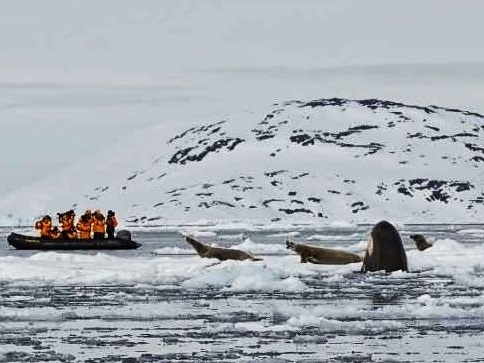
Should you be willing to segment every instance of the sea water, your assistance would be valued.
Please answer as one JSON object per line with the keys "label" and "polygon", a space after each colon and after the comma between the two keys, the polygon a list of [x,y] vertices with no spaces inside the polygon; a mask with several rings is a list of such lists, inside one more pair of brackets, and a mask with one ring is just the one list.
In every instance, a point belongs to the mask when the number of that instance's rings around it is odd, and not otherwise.
{"label": "sea water", "polygon": [[[358,362],[377,361],[408,362],[479,362],[484,358],[484,225],[406,225],[398,226],[406,249],[410,272],[381,272],[360,274],[361,263],[338,266],[303,264],[295,253],[285,248],[286,239],[363,254],[371,226],[351,226],[308,228],[294,226],[278,230],[261,228],[229,229],[182,227],[133,229],[133,239],[143,244],[139,249],[128,251],[18,251],[7,245],[6,238],[13,228],[0,228],[0,261],[0,362],[28,361],[93,362],[191,362],[202,361],[225,362]],[[186,232],[207,243],[242,249],[264,259],[259,262],[218,261],[198,257],[184,239]],[[434,246],[426,251],[417,251],[409,236],[414,233],[423,233]],[[16,232],[33,233],[29,228],[20,228]]]}

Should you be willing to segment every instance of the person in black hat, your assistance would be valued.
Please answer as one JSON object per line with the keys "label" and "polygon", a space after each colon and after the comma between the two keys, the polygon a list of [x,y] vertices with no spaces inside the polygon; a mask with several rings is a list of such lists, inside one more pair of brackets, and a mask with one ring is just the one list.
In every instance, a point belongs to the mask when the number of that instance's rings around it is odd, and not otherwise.
{"label": "person in black hat", "polygon": [[118,224],[115,214],[115,212],[111,210],[108,210],[107,215],[106,224],[106,228],[107,238],[109,239],[113,239],[114,235],[115,229]]}

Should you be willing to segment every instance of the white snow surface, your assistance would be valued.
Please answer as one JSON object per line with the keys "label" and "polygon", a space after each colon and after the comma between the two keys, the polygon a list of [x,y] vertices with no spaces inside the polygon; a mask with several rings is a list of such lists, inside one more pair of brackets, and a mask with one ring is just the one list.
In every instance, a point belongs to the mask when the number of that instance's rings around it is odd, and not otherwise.
{"label": "white snow surface", "polygon": [[[149,144],[164,145],[168,138],[193,126],[227,120],[232,130],[234,122],[241,122],[245,133],[274,108],[269,105],[295,99],[305,101],[317,98],[385,99],[424,106],[432,104],[483,112],[484,51],[479,46],[483,4],[474,0],[459,2],[449,0],[411,1],[397,4],[382,0],[371,0],[361,4],[350,1],[239,1],[210,0],[206,2],[141,0],[136,6],[127,1],[106,1],[101,3],[90,0],[73,3],[51,1],[30,4],[27,12],[23,3],[0,3],[0,186],[1,200],[8,193],[15,194],[0,204],[0,224],[30,223],[34,215],[66,209],[73,203],[84,204],[85,195],[92,197],[92,187],[120,184],[132,172],[145,170],[152,163],[150,157],[169,150]],[[153,204],[112,197],[123,218],[159,216],[148,207],[166,199],[155,192]],[[38,184],[38,180],[70,166],[80,169],[69,178],[56,179],[54,193]],[[307,160],[323,160],[328,180],[336,171],[319,154],[331,155],[331,148],[326,148]],[[209,172],[215,174],[208,179],[219,179],[221,171],[214,172],[205,161],[198,169],[207,170],[202,179],[195,169],[193,177],[205,181]],[[213,160],[230,175],[240,157],[233,159],[229,161]],[[292,159],[302,166],[310,162],[297,159],[301,154],[291,147]],[[169,219],[189,219],[184,214],[169,210]],[[269,219],[278,218],[275,214],[250,211],[256,219],[265,214]],[[228,211],[223,217],[246,218],[238,212]],[[131,134],[147,127],[144,137],[132,138]],[[150,130],[158,124],[167,131]],[[212,219],[210,213],[195,218]],[[367,212],[350,219],[362,219]],[[110,146],[117,141],[124,147]],[[91,155],[90,163],[82,160]],[[458,221],[468,218],[459,214]],[[138,211],[131,204],[140,204]],[[364,162],[358,168],[366,170]]]}
{"label": "white snow surface", "polygon": [[62,171],[8,194],[0,200],[1,225],[31,224],[36,217],[73,208],[79,213],[86,209],[114,209],[124,224],[154,226],[191,223],[199,224],[296,222],[313,224],[346,223],[374,223],[383,218],[404,223],[445,223],[482,221],[484,214],[484,117],[477,113],[433,106],[417,106],[379,100],[331,99],[286,102],[272,106],[264,113],[245,112],[208,123],[187,125],[166,124],[138,131],[99,155],[77,162]]}

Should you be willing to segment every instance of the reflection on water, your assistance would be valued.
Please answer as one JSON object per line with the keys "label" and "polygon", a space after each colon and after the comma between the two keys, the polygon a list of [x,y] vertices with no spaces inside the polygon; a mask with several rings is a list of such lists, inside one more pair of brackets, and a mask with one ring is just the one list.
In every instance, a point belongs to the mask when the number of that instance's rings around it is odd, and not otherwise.
{"label": "reflection on water", "polygon": [[[43,280],[40,275],[31,280],[13,276],[0,280],[0,362],[24,361],[151,362],[189,362],[200,361],[223,362],[255,361],[274,362],[366,362],[370,361],[475,362],[482,361],[482,340],[484,336],[484,265],[475,254],[483,244],[482,225],[468,226],[453,225],[437,226],[407,225],[400,228],[411,267],[410,273],[359,273],[360,264],[344,266],[301,265],[297,257],[284,249],[285,236],[292,231],[295,240],[332,247],[364,246],[371,226],[359,226],[354,228],[269,231],[225,231],[206,238],[224,246],[239,245],[247,236],[255,246],[280,245],[286,255],[265,257],[263,262],[245,264],[208,262],[192,275],[185,271],[200,260],[195,256],[157,256],[156,251],[170,246],[190,250],[177,231],[138,231],[132,234],[143,246],[135,251],[110,251],[101,256],[95,251],[64,252],[51,258],[59,264],[67,262],[57,256],[67,256],[77,271],[69,271],[73,278],[82,277],[92,258],[99,258],[100,263],[110,263],[109,256],[149,265],[141,277],[133,275],[132,282],[115,283],[119,269],[104,283],[65,283],[63,279]],[[17,265],[24,263],[26,268],[46,267],[46,262],[34,251],[15,251],[3,243],[0,248],[0,269],[23,276]],[[417,251],[408,235],[421,232],[433,241],[452,239],[461,246],[454,259],[451,244],[439,248],[439,243],[431,253]],[[10,229],[2,229],[0,233],[4,241]],[[158,276],[158,280],[149,283],[150,276]],[[78,257],[87,256],[86,264]]]}
{"label": "reflection on water", "polygon": [[403,294],[395,293],[387,293],[383,292],[376,291],[378,292],[374,292],[372,299],[372,303],[375,309],[382,305],[393,305],[397,304],[402,303]]}

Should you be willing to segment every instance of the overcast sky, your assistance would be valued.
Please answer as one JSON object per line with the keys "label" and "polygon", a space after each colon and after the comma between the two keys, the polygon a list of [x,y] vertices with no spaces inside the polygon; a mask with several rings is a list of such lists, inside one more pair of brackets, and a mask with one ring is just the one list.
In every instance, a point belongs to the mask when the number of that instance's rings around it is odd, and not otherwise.
{"label": "overcast sky", "polygon": [[0,192],[5,192],[75,161],[135,129],[163,122],[188,122],[198,118],[222,117],[243,108],[250,108],[292,98],[351,97],[376,97],[422,103],[432,103],[484,112],[484,49],[481,45],[483,4],[479,1],[347,1],[343,0],[311,1],[225,1],[48,1],[36,2],[22,0],[0,2]]}

